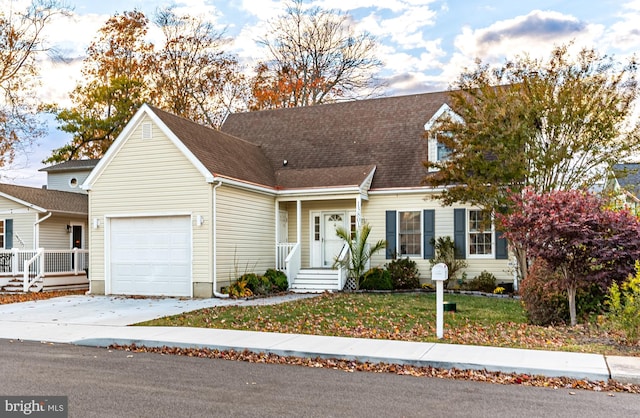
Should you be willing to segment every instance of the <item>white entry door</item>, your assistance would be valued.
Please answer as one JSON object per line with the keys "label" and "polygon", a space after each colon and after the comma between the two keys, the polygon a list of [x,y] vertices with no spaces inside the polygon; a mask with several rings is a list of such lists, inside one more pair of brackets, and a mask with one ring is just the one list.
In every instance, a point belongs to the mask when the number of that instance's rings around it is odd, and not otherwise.
{"label": "white entry door", "polygon": [[323,222],[322,232],[323,232],[322,248],[323,258],[323,267],[332,267],[344,244],[343,240],[336,235],[336,229],[339,227],[345,228],[345,217],[344,213],[324,213],[322,218]]}

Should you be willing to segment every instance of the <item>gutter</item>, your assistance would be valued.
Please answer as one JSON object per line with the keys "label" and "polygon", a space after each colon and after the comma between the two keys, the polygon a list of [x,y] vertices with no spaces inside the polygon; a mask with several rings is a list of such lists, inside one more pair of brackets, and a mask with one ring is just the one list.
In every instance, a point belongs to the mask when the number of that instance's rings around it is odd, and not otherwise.
{"label": "gutter", "polygon": [[217,292],[217,204],[216,189],[222,185],[222,180],[219,180],[217,184],[213,186],[213,219],[212,223],[213,229],[213,295],[219,298],[228,298],[230,295]]}

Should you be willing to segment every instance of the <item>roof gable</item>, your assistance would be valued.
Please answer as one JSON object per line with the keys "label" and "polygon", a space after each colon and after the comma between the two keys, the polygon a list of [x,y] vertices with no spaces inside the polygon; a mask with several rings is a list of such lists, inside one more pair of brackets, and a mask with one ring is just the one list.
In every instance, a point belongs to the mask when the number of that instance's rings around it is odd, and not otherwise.
{"label": "roof gable", "polygon": [[[427,141],[424,136],[426,124],[449,99],[449,92],[439,92],[302,107],[233,114],[229,115],[221,130],[236,137],[244,138],[260,147],[273,167],[282,167],[278,172],[281,177],[284,170],[328,169],[337,167],[376,166],[376,171],[371,188],[420,187],[427,171],[422,162],[427,158]],[[283,160],[287,160],[287,166],[283,167]]]}

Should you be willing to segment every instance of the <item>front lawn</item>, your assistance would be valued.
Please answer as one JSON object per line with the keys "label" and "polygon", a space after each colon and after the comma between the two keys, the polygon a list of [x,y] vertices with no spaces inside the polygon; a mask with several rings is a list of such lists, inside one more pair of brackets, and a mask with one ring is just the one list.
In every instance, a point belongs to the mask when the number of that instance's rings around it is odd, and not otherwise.
{"label": "front lawn", "polygon": [[545,327],[528,325],[524,311],[518,300],[453,294],[445,295],[445,300],[457,304],[457,312],[445,312],[445,333],[443,341],[435,338],[435,293],[400,293],[394,294],[338,293],[277,305],[243,307],[233,306],[204,309],[148,322],[139,325],[206,327],[228,329],[386,339],[494,346],[640,356],[640,346],[630,347],[618,344],[612,333],[604,326],[585,324],[573,328],[565,326]]}

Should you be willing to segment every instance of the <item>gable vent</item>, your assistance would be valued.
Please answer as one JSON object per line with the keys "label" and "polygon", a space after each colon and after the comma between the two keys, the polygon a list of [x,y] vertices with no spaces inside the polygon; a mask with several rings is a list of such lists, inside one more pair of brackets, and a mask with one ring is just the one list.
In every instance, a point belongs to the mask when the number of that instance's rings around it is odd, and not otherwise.
{"label": "gable vent", "polygon": [[152,138],[152,125],[150,122],[146,122],[142,124],[142,139],[144,140],[148,140]]}

